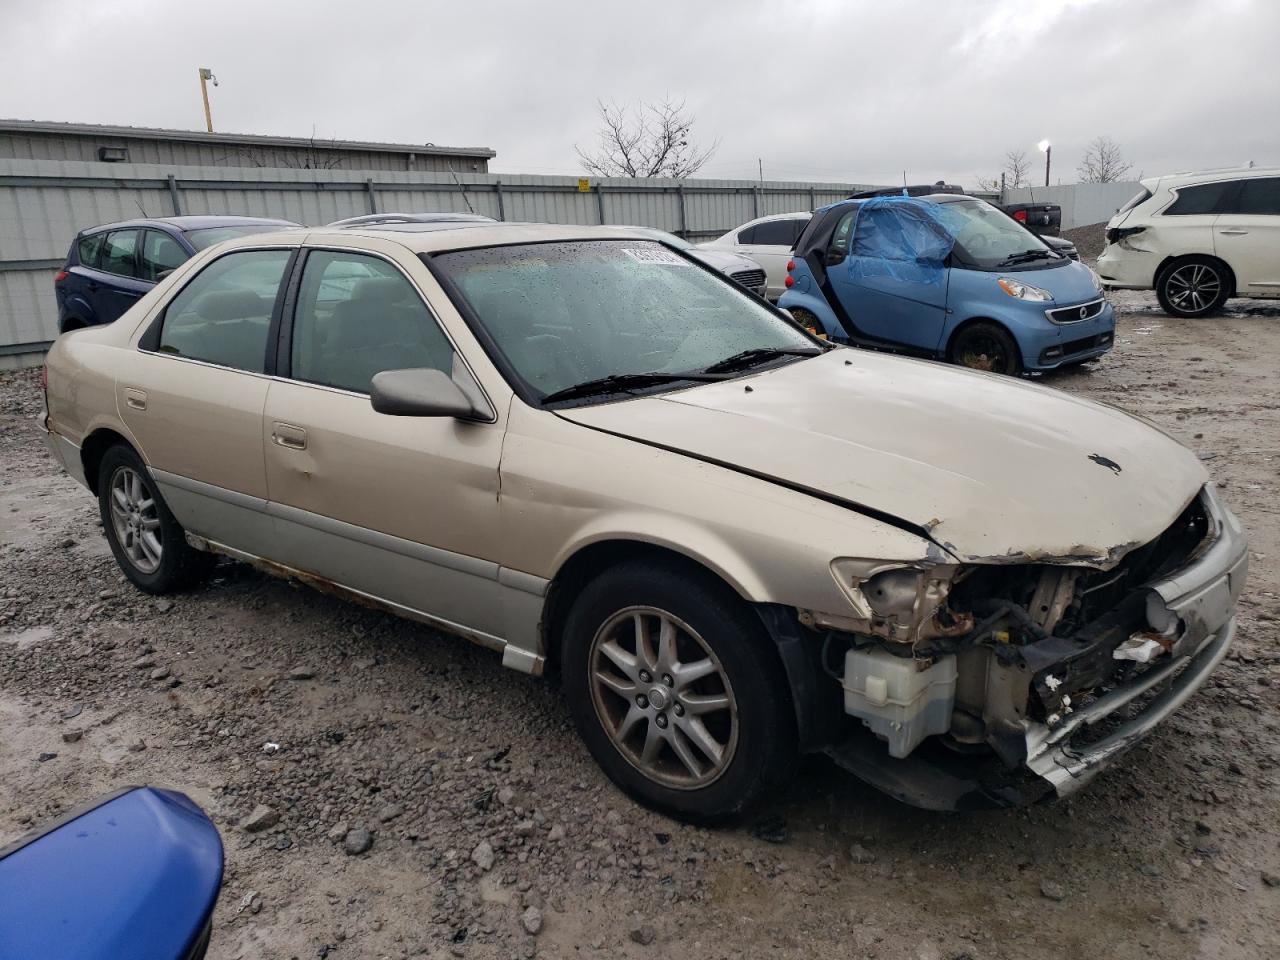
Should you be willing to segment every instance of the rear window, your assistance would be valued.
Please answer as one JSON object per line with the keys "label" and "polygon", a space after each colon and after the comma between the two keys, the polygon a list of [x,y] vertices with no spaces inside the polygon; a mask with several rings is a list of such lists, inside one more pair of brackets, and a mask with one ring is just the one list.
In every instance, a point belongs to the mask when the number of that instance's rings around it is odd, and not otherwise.
{"label": "rear window", "polygon": [[79,240],[77,248],[77,257],[81,265],[92,267],[97,267],[99,254],[105,237],[105,233],[92,234]]}
{"label": "rear window", "polygon": [[1118,209],[1117,214],[1124,214],[1132,210],[1142,203],[1151,198],[1152,192],[1144,188],[1137,194]]}
{"label": "rear window", "polygon": [[1231,196],[1239,185],[1239,181],[1231,180],[1186,187],[1178,189],[1176,201],[1165,211],[1165,216],[1178,215],[1198,215],[1222,213]]}
{"label": "rear window", "polygon": [[289,229],[285,224],[260,224],[254,225],[228,226],[198,229],[186,231],[184,235],[197,251],[203,250],[217,243],[227,240],[250,235]]}

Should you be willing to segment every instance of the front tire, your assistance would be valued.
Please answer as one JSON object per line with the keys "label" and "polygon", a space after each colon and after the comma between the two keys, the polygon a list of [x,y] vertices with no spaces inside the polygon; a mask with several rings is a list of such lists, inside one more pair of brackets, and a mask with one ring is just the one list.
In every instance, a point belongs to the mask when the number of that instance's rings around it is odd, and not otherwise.
{"label": "front tire", "polygon": [[1161,273],[1156,284],[1157,299],[1166,314],[1177,317],[1194,318],[1206,316],[1220,311],[1231,292],[1231,280],[1225,266],[1212,258],[1195,256],[1179,259],[1168,265]]}
{"label": "front tire", "polygon": [[965,367],[1013,376],[1022,372],[1022,357],[1016,342],[1004,328],[996,323],[981,321],[963,328],[955,337],[951,345],[950,356],[951,362]]}
{"label": "front tire", "polygon": [[649,562],[631,562],[607,570],[583,589],[566,620],[562,652],[562,683],[577,729],[595,759],[615,783],[645,805],[693,822],[715,822],[742,811],[764,790],[783,779],[795,755],[797,740],[789,693],[762,625],[740,598],[700,569],[675,570]]}
{"label": "front tire", "polygon": [[185,533],[164,502],[149,472],[135,451],[122,442],[107,449],[100,463],[97,486],[102,524],[113,554],[123,573],[137,588],[152,594],[170,593],[190,587],[206,578],[216,563],[215,555],[193,549],[186,541]]}

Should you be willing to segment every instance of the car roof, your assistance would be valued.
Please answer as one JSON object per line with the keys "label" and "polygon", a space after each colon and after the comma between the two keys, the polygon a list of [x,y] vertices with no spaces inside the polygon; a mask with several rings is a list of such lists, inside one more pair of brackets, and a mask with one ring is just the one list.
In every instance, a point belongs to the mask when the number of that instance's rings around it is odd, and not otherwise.
{"label": "car roof", "polygon": [[[544,243],[561,241],[626,240],[617,226],[593,226],[500,222],[469,222],[445,221],[436,223],[398,223],[339,228],[322,227],[310,229],[303,240],[309,246],[344,245],[352,236],[393,241],[414,253],[429,253],[494,246]],[[276,233],[259,234],[227,241],[228,247],[296,243],[299,237],[293,230]]]}
{"label": "car roof", "polygon": [[796,211],[787,213],[768,215],[753,219],[731,229],[728,233],[733,233],[750,226],[766,222],[788,219],[810,218],[812,215],[812,211]]}
{"label": "car roof", "polygon": [[1202,171],[1189,171],[1172,173],[1154,177],[1144,178],[1140,182],[1149,189],[1159,182],[1170,187],[1201,183],[1280,176],[1280,167],[1241,167],[1206,169]]}
{"label": "car roof", "polygon": [[234,226],[264,226],[297,227],[302,226],[292,221],[282,219],[236,216],[191,215],[183,216],[148,218],[138,218],[104,224],[83,229],[80,233],[97,233],[105,230],[144,227],[166,227],[183,231]]}
{"label": "car roof", "polygon": [[361,226],[366,225],[454,222],[496,222],[490,217],[473,213],[453,212],[415,213],[386,212],[364,215],[335,221],[326,225],[330,228]]}

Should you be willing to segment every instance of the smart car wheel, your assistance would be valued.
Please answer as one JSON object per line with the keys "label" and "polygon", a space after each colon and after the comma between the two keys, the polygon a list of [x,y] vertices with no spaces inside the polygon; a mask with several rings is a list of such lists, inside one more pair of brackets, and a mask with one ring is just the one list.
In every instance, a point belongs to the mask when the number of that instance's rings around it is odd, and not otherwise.
{"label": "smart car wheel", "polygon": [[950,355],[951,362],[971,368],[1011,375],[1020,374],[1022,367],[1021,354],[1012,336],[1002,327],[997,324],[986,322],[978,322],[963,328],[953,340]]}
{"label": "smart car wheel", "polygon": [[1224,267],[1213,259],[1202,257],[1187,257],[1173,262],[1165,268],[1156,284],[1157,297],[1163,310],[1170,315],[1189,318],[1205,316],[1220,311],[1230,293],[1230,280]]}
{"label": "smart car wheel", "polygon": [[114,556],[127,578],[139,588],[150,593],[167,593],[193,585],[207,575],[216,561],[214,555],[193,549],[186,541],[184,532],[164,502],[146,468],[136,453],[127,446],[118,443],[105,453],[100,464],[97,486],[102,524]]}
{"label": "smart car wheel", "polygon": [[812,335],[818,337],[826,338],[826,331],[815,314],[805,308],[791,308],[789,311],[795,322],[805,329]]}
{"label": "smart car wheel", "polygon": [[782,778],[795,751],[795,727],[788,693],[760,622],[734,593],[697,570],[672,572],[650,563],[631,563],[608,570],[584,589],[567,618],[562,655],[563,684],[576,725],[593,756],[612,779],[641,802],[688,820],[718,820],[742,810],[764,789]]}

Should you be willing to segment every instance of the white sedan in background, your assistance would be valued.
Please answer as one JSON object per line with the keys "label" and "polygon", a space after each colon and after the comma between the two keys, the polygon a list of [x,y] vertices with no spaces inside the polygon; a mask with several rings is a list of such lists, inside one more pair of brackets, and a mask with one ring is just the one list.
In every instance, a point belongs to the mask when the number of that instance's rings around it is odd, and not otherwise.
{"label": "white sedan in background", "polygon": [[726,251],[750,258],[762,266],[767,274],[766,298],[775,302],[785,290],[786,265],[795,243],[813,215],[809,211],[760,217],[742,225],[709,242],[697,246],[702,251]]}
{"label": "white sedan in background", "polygon": [[698,247],[677,235],[657,228],[631,226],[620,228],[630,234],[648,238],[683,251],[700,262],[725,275],[750,292],[761,297],[766,297],[766,272],[760,263],[745,256],[728,251]]}

